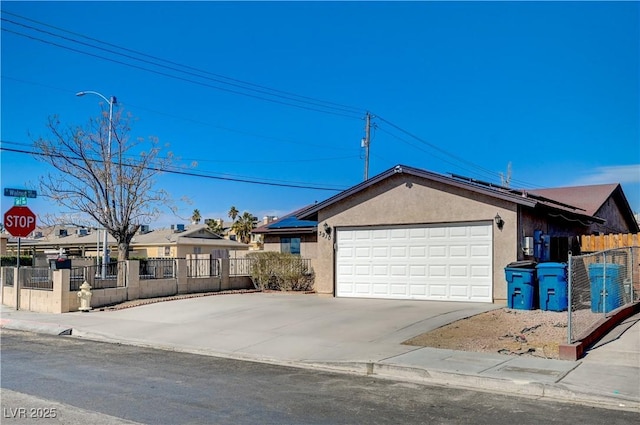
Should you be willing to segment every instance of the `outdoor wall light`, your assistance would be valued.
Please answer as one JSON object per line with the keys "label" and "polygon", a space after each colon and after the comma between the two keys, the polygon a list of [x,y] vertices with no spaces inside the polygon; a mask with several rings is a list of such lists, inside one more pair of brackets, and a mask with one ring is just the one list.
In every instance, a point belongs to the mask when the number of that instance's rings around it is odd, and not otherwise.
{"label": "outdoor wall light", "polygon": [[494,218],[494,220],[496,224],[499,229],[502,229],[504,224],[504,221],[499,214],[498,212]]}
{"label": "outdoor wall light", "polygon": [[330,236],[332,231],[332,228],[325,222],[323,225],[324,232],[328,235]]}

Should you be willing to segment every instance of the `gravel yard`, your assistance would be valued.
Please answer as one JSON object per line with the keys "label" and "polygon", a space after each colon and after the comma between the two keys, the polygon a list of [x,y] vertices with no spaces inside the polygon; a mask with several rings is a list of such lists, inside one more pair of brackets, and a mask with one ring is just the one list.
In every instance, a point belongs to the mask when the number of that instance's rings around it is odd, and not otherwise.
{"label": "gravel yard", "polygon": [[538,310],[519,310],[504,308],[484,313],[454,322],[430,332],[417,336],[403,343],[409,345],[469,351],[499,353],[510,355],[524,355],[555,359],[559,358],[559,344],[567,342],[567,312],[558,312]]}

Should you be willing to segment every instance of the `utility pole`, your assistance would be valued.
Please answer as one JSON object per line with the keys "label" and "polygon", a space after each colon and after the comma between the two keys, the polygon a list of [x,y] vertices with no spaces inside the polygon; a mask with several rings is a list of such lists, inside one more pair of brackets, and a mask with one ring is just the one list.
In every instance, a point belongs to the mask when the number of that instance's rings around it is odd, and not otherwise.
{"label": "utility pole", "polygon": [[364,177],[364,181],[368,180],[369,158],[370,133],[370,123],[371,115],[367,111],[365,119],[365,136],[362,140],[362,145],[365,149],[365,158]]}

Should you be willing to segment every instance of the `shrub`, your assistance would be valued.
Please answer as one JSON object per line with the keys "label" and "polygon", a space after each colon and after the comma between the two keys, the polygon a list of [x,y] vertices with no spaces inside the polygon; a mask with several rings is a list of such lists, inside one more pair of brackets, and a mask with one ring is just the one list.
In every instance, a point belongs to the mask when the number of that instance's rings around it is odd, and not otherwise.
{"label": "shrub", "polygon": [[247,258],[251,260],[250,274],[253,282],[259,289],[263,290],[268,289],[272,290],[293,291],[308,291],[313,289],[314,277],[313,269],[308,265],[309,261],[296,255],[274,252],[256,252],[247,254]]}
{"label": "shrub", "polygon": [[[0,256],[0,266],[5,267],[15,267],[17,264],[17,260],[16,256]],[[33,264],[31,256],[20,256],[20,266],[32,266]]]}

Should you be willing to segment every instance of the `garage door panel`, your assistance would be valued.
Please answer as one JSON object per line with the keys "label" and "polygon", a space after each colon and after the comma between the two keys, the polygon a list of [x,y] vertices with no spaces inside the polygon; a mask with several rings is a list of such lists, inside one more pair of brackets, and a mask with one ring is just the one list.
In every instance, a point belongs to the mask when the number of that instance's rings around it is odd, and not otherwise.
{"label": "garage door panel", "polygon": [[469,286],[465,283],[454,283],[449,285],[449,296],[452,298],[465,298],[465,299],[469,298],[469,294],[470,290]]}
{"label": "garage door panel", "polygon": [[439,278],[446,277],[447,275],[447,267],[443,265],[431,265],[429,266],[428,267],[428,274],[429,278]]}
{"label": "garage door panel", "polygon": [[419,297],[425,297],[427,294],[427,285],[423,284],[418,285],[412,284],[410,285],[409,286],[409,294],[410,296]]}
{"label": "garage door panel", "polygon": [[337,251],[336,258],[336,295],[345,297],[352,296],[381,298],[453,300],[492,302],[492,225],[485,223],[473,224],[456,224],[444,226],[427,226],[351,229],[337,229],[336,234]]}
{"label": "garage door panel", "polygon": [[452,278],[464,278],[469,277],[470,273],[470,267],[469,267],[465,265],[454,265],[449,267],[449,276]]}
{"label": "garage door panel", "polygon": [[492,278],[491,273],[491,267],[486,265],[471,265],[470,268],[470,277],[474,278],[487,279],[488,279]]}
{"label": "garage door panel", "polygon": [[406,258],[408,255],[408,250],[406,246],[391,246],[390,253],[390,255],[393,259],[393,257],[398,258]]}
{"label": "garage door panel", "polygon": [[469,250],[469,246],[465,245],[453,245],[449,247],[449,257],[453,257],[468,258],[470,255]]}
{"label": "garage door panel", "polygon": [[391,284],[390,287],[390,294],[393,296],[407,296],[408,294],[408,285],[404,284]]}
{"label": "garage door panel", "polygon": [[429,245],[427,249],[429,254],[429,258],[438,258],[436,257],[446,258],[447,256],[447,247],[442,245]]}
{"label": "garage door panel", "polygon": [[427,237],[429,239],[434,240],[443,239],[447,237],[447,233],[445,228],[439,227],[435,227],[431,228],[428,228]]}
{"label": "garage door panel", "polygon": [[447,286],[448,285],[444,284],[433,283],[428,285],[427,290],[428,288],[428,295],[430,298],[437,299],[443,299],[447,297]]}
{"label": "garage door panel", "polygon": [[491,256],[491,246],[488,244],[475,244],[470,246],[471,250],[470,251],[471,257],[490,258]]}

